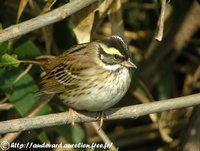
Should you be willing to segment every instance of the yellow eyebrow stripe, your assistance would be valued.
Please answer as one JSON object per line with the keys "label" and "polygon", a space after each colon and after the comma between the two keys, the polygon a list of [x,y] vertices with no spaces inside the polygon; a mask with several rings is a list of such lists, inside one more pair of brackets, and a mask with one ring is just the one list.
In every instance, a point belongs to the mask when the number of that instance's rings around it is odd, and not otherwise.
{"label": "yellow eyebrow stripe", "polygon": [[109,48],[103,48],[104,51],[108,54],[116,54],[122,57],[124,56],[115,48],[113,47]]}

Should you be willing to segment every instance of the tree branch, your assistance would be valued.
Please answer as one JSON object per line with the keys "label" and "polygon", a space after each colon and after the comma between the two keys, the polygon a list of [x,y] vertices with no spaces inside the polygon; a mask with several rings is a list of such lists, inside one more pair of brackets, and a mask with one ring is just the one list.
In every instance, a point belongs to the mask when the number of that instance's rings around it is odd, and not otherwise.
{"label": "tree branch", "polygon": [[[182,97],[164,100],[150,103],[135,105],[126,107],[109,109],[104,112],[107,116],[105,120],[114,120],[119,119],[136,118],[149,114],[157,112],[161,112],[169,110],[176,109],[198,105],[200,104],[200,93],[196,94]],[[34,117],[29,117],[18,119],[16,119],[0,122],[0,134],[5,133],[20,131],[51,126],[67,124],[72,122],[72,119],[69,113],[70,112],[62,112],[64,113],[59,113],[40,116]],[[79,115],[75,117],[75,122],[79,123],[82,122],[87,122],[96,121],[97,119],[97,113],[95,112],[79,112]]]}
{"label": "tree branch", "polygon": [[5,29],[1,32],[0,33],[0,42],[3,42],[12,38],[22,35],[40,28],[53,23],[60,21],[74,13],[98,0],[74,0],[50,12],[43,15],[38,16],[34,18],[15,25],[13,25]]}
{"label": "tree branch", "polygon": [[161,41],[163,37],[164,24],[165,18],[165,14],[166,0],[161,0],[161,11],[160,16],[158,21],[158,25],[157,26],[158,30],[156,34],[155,38],[157,41]]}

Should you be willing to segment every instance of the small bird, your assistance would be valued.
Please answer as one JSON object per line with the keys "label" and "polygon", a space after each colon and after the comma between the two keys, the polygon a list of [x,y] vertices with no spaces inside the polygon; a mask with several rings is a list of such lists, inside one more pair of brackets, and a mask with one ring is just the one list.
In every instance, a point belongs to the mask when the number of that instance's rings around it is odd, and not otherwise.
{"label": "small bird", "polygon": [[100,40],[82,44],[77,45],[68,50],[62,54],[54,58],[49,59],[45,62],[44,67],[46,73],[41,82],[41,89],[39,94],[58,94],[60,99],[64,101],[70,108],[77,110],[81,110],[94,111],[101,112],[111,107],[117,103],[124,96],[128,89],[130,85],[131,81],[131,68],[136,68],[135,64],[131,61],[131,54],[127,46],[122,38],[118,36],[114,35],[104,40]]}

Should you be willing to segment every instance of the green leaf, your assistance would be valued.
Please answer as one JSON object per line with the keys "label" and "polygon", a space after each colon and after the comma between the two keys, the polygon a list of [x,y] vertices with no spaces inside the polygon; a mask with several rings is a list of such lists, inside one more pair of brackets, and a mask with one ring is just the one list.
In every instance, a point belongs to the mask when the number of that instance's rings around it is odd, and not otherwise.
{"label": "green leaf", "polygon": [[80,127],[81,126],[77,124],[73,126],[71,130],[72,138],[74,143],[77,143],[82,142],[85,136],[83,129]]}
{"label": "green leaf", "polygon": [[17,76],[23,72],[23,70],[19,68],[13,68],[9,67],[11,68],[6,68],[0,69],[0,88],[13,104],[21,115],[23,116],[24,115],[36,104],[39,99],[34,93],[38,91],[38,87],[35,83],[32,78],[29,74],[24,75],[16,84],[14,88],[13,87],[13,83]]}
{"label": "green leaf", "polygon": [[38,56],[41,55],[39,48],[31,41],[29,40],[27,41],[26,41],[20,45],[16,48],[15,49],[14,53],[16,53],[19,57],[21,59],[33,58]]}
{"label": "green leaf", "polygon": [[85,138],[85,134],[82,128],[77,124],[73,125],[75,126],[69,125],[56,126],[55,129],[58,133],[59,135],[63,136],[68,140],[69,140],[70,143],[76,143],[83,142],[84,138]]}
{"label": "green leaf", "polygon": [[42,115],[46,114],[51,113],[52,109],[48,104],[44,106],[36,115]]}
{"label": "green leaf", "polygon": [[[5,55],[7,48],[8,50],[8,42],[2,42],[4,43],[0,43],[0,58],[4,53]],[[3,30],[2,25],[0,22],[0,32]]]}
{"label": "green leaf", "polygon": [[167,99],[171,97],[172,91],[172,69],[166,69],[165,72],[162,73],[161,76],[160,80],[157,85],[158,97],[159,100]]}
{"label": "green leaf", "polygon": [[1,22],[0,25],[0,31],[4,30],[3,29]]}
{"label": "green leaf", "polygon": [[8,48],[8,43],[6,42],[2,42],[4,43],[0,43],[0,57],[2,57],[6,52]]}
{"label": "green leaf", "polygon": [[5,67],[8,66],[18,67],[20,63],[21,62],[17,59],[17,55],[16,54],[10,55],[6,53],[1,57],[0,63],[0,67],[5,66]]}
{"label": "green leaf", "polygon": [[50,141],[47,135],[44,131],[41,131],[37,136],[37,137],[40,141],[44,143],[45,141],[45,143],[49,143]]}

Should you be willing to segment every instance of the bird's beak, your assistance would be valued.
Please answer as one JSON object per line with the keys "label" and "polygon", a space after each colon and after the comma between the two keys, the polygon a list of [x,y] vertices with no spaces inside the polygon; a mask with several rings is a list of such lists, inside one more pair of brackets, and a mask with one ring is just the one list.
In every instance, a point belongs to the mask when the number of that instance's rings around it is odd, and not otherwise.
{"label": "bird's beak", "polygon": [[122,63],[123,66],[131,68],[136,68],[137,70],[137,66],[132,62],[130,58],[129,59],[123,62]]}

